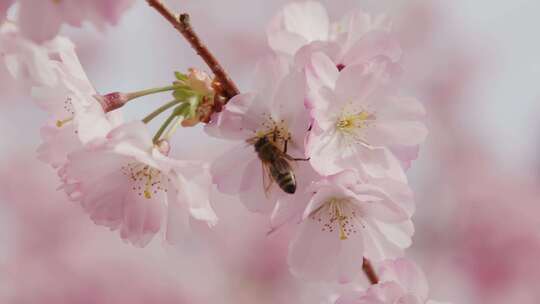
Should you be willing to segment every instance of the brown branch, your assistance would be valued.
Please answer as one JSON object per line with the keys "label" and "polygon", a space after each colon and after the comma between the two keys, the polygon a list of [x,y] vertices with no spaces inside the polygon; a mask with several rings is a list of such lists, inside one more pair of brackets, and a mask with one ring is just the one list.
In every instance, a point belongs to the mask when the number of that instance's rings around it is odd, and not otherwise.
{"label": "brown branch", "polygon": [[178,17],[171,12],[160,0],[147,0],[148,4],[161,14],[165,19],[175,27],[178,31],[188,42],[196,52],[205,62],[212,71],[223,89],[223,94],[225,98],[224,103],[225,103],[231,98],[239,93],[238,88],[215,57],[200,39],[191,26],[189,15],[184,13]]}
{"label": "brown branch", "polygon": [[379,282],[379,278],[377,276],[373,267],[371,263],[368,259],[364,258],[363,259],[363,263],[362,268],[367,277],[372,285],[374,285],[378,283]]}

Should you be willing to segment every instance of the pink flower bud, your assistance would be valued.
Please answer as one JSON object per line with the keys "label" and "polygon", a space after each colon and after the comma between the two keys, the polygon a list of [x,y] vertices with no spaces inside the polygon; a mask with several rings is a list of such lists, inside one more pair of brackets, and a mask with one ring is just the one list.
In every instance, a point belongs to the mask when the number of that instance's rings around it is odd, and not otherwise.
{"label": "pink flower bud", "polygon": [[168,156],[170,152],[171,148],[169,141],[165,139],[160,139],[156,144],[156,146],[159,152],[161,152],[163,155]]}
{"label": "pink flower bud", "polygon": [[129,101],[129,96],[126,94],[119,92],[114,92],[104,95],[94,95],[94,97],[101,105],[105,113],[110,112],[117,109],[121,107]]}

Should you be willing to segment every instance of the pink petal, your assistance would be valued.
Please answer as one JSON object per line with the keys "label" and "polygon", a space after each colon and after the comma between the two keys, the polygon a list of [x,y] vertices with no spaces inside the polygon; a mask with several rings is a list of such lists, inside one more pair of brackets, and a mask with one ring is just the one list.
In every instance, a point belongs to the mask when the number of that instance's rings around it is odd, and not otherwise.
{"label": "pink petal", "polygon": [[375,125],[369,127],[364,130],[365,138],[367,142],[376,147],[401,146],[399,145],[408,146],[415,146],[425,141],[428,133],[426,126],[422,122],[406,121],[379,121],[373,124]]}
{"label": "pink petal", "polygon": [[59,128],[55,126],[45,126],[41,128],[41,136],[44,142],[37,148],[38,159],[49,164],[55,168],[62,166],[67,160],[68,154],[82,147],[82,144],[78,138],[73,125],[69,125],[62,128]]}
{"label": "pink petal", "polygon": [[399,283],[408,292],[417,296],[421,299],[426,300],[428,296],[428,285],[425,276],[420,268],[412,261],[404,258],[384,262],[380,269],[381,276],[381,280],[386,281],[393,281]]}
{"label": "pink petal", "polygon": [[369,102],[371,102],[370,98],[377,90],[380,84],[380,78],[375,73],[366,73],[366,69],[364,65],[350,65],[341,71],[335,87],[336,94],[342,103],[350,102],[354,102],[355,105],[362,104],[368,105]]}
{"label": "pink petal", "polygon": [[42,43],[53,38],[58,32],[62,23],[62,18],[58,9],[55,4],[48,1],[37,1],[39,2],[25,0],[27,1],[20,1],[18,20],[21,32],[26,36],[38,43]]}
{"label": "pink petal", "polygon": [[339,252],[339,238],[336,233],[322,232],[321,225],[311,220],[307,220],[302,223],[298,232],[294,239],[290,243],[288,262],[292,273],[302,278],[314,280],[328,280],[337,279],[337,272],[336,265]]}
{"label": "pink petal", "polygon": [[264,189],[262,164],[259,159],[254,159],[249,162],[242,175],[241,186],[242,191],[239,194],[239,198],[249,211],[261,213],[270,213],[273,209],[280,196],[284,195],[288,195],[283,192],[275,182],[274,182],[267,195]]}
{"label": "pink petal", "polygon": [[[259,126],[261,114],[265,112],[264,106],[257,104],[258,100],[256,94],[239,94],[232,98],[225,107],[222,112],[213,115],[210,123],[205,126],[205,131],[211,136],[233,140],[244,140],[254,135]],[[270,112],[266,110],[267,114]]]}
{"label": "pink petal", "polygon": [[367,218],[365,220],[367,224],[364,230],[365,252],[365,257],[371,261],[376,262],[382,261],[386,259],[390,259],[403,256],[403,249],[388,240],[384,234],[380,232],[374,220]]}
{"label": "pink petal", "polygon": [[299,34],[304,37],[309,41],[323,41],[328,39],[329,19],[327,12],[324,6],[318,2],[312,1],[307,1],[303,2],[293,3],[287,5],[283,10],[283,20],[286,30]]}
{"label": "pink petal", "polygon": [[273,18],[267,30],[268,41],[271,48],[278,52],[282,52],[289,55],[294,55],[299,48],[310,42],[319,40],[324,41],[328,39],[329,18],[325,8],[319,3],[310,1],[299,3],[293,3],[289,4],[277,15]]}
{"label": "pink petal", "polygon": [[213,183],[217,185],[219,191],[229,194],[236,194],[247,189],[241,187],[242,174],[250,161],[257,157],[253,147],[243,143],[226,152],[215,160],[212,164],[210,171],[212,176]]}
{"label": "pink petal", "polygon": [[199,167],[198,172],[186,172],[182,168],[177,169],[180,174],[176,174],[176,178],[179,182],[173,186],[179,189],[177,197],[178,202],[188,208],[190,214],[194,219],[207,222],[211,227],[217,223],[217,217],[209,201],[209,192],[211,191],[210,182],[210,177],[206,168]]}
{"label": "pink petal", "polygon": [[400,45],[396,38],[388,32],[382,31],[372,31],[364,36],[351,47],[345,55],[343,62],[346,66],[361,63],[365,63],[379,56],[387,57],[391,62],[396,62],[400,59],[402,52]]}
{"label": "pink petal", "polygon": [[288,145],[289,149],[288,153],[293,155],[298,158],[304,157],[304,145],[305,139],[310,123],[309,115],[304,106],[305,86],[304,76],[299,72],[292,72],[282,79],[274,97],[274,104],[271,106],[273,111],[272,116],[276,121],[282,121],[286,124],[291,135],[291,139]]}
{"label": "pink petal", "polygon": [[186,207],[181,205],[177,198],[177,194],[173,191],[169,191],[168,196],[167,219],[166,235],[165,237],[167,241],[171,244],[178,244],[184,241],[191,230],[190,227],[189,213]]}
{"label": "pink petal", "polygon": [[162,212],[162,204],[160,200],[152,199],[147,199],[137,195],[132,191],[128,191],[126,197],[124,197],[123,219],[123,223],[120,229],[120,234],[123,239],[129,241],[134,245],[140,247],[144,247],[152,240],[153,236],[159,232],[161,226]]}

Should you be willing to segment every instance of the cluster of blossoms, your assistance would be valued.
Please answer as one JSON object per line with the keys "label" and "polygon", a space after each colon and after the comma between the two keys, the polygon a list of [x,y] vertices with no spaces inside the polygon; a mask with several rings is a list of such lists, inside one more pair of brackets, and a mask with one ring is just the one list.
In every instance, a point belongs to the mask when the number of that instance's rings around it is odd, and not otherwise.
{"label": "cluster of blossoms", "polygon": [[[418,147],[425,139],[427,131],[422,121],[425,115],[423,106],[413,98],[400,95],[395,85],[400,73],[400,47],[392,35],[390,23],[383,17],[373,18],[360,11],[351,12],[338,22],[331,23],[324,7],[314,1],[288,4],[272,21],[267,32],[269,44],[275,54],[259,63],[252,92],[235,96],[220,113],[215,114],[205,129],[210,135],[239,142],[238,147],[225,154],[211,166],[213,181],[222,192],[238,196],[249,210],[271,214],[271,233],[288,223],[297,224],[297,232],[290,244],[288,262],[292,272],[302,278],[321,281],[353,282],[362,271],[362,259],[366,258],[398,274],[393,280],[390,276],[364,293],[340,297],[337,303],[423,303],[427,301],[426,291],[416,268],[406,261],[388,262],[403,255],[403,249],[409,246],[414,229],[411,220],[414,209],[413,197],[404,172],[417,155]],[[293,195],[279,189],[263,187],[267,169],[248,143],[268,138],[293,164],[296,187]],[[411,288],[415,284],[422,284],[422,288]],[[414,272],[415,276],[407,277],[409,272]],[[400,282],[400,277],[411,282]]]}
{"label": "cluster of blossoms", "polygon": [[[366,260],[380,266],[378,282],[366,290],[350,292],[338,297],[337,303],[427,303],[427,288],[422,274],[411,262],[401,259],[414,231],[411,219],[415,206],[405,173],[427,134],[422,105],[413,98],[401,95],[395,84],[400,72],[401,49],[392,34],[390,21],[383,17],[374,18],[360,11],[351,12],[337,22],[331,22],[324,7],[316,2],[290,3],[272,19],[267,31],[268,41],[274,54],[258,63],[253,90],[232,97],[224,104],[219,82],[198,70],[192,69],[186,74],[177,72],[173,85],[138,92],[101,94],[94,89],[77,58],[74,46],[66,37],[53,37],[62,21],[76,26],[89,19],[99,27],[108,22],[113,24],[118,17],[99,14],[106,1],[90,1],[77,11],[68,8],[76,1],[46,1],[41,4],[50,22],[35,33],[25,24],[28,17],[27,1],[20,0],[17,23],[5,22],[0,27],[0,51],[5,65],[14,77],[30,83],[32,96],[51,118],[42,129],[43,142],[38,150],[39,158],[57,169],[64,190],[71,199],[79,203],[95,223],[119,232],[122,239],[143,248],[161,231],[169,242],[181,240],[194,219],[212,226],[219,220],[208,199],[214,183],[221,192],[236,196],[250,211],[270,215],[270,234],[286,225],[296,225],[297,232],[290,244],[288,261],[292,273],[304,279],[342,283],[356,282]],[[210,164],[173,158],[169,139],[178,126],[188,127],[206,122],[205,132],[211,136],[238,142],[237,146]],[[172,100],[141,120],[125,121],[118,109],[137,97],[167,91],[172,92]],[[151,136],[147,123],[171,108],[171,113],[155,134]],[[117,12],[128,6],[130,1],[115,1],[116,8],[104,10]]]}

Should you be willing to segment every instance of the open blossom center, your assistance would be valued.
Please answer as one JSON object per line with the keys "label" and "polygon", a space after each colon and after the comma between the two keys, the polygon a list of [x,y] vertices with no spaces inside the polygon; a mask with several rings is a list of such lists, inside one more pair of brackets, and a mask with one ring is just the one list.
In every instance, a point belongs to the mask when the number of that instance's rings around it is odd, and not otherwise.
{"label": "open blossom center", "polygon": [[159,193],[164,193],[168,192],[167,185],[168,178],[163,175],[160,170],[151,167],[151,166],[136,162],[130,163],[122,167],[122,172],[130,181],[132,185],[132,190],[136,192],[140,196],[142,196],[147,199],[151,199],[155,195]]}
{"label": "open blossom center", "polygon": [[269,114],[268,116],[261,125],[261,128],[255,132],[255,136],[259,138],[266,136],[272,142],[280,147],[283,146],[284,142],[290,140],[291,138],[290,132],[288,131],[288,127],[284,120],[278,120],[273,119]]}
{"label": "open blossom center", "polygon": [[375,118],[373,114],[366,111],[359,111],[361,112],[350,114],[345,114],[341,116],[337,123],[337,128],[342,131],[346,132],[367,127]]}
{"label": "open blossom center", "polygon": [[363,109],[361,110],[352,110],[344,109],[341,115],[336,123],[336,128],[340,133],[344,134],[355,142],[359,142],[367,144],[361,131],[364,130],[372,125],[376,119],[375,113]]}
{"label": "open blossom center", "polygon": [[63,105],[63,109],[65,112],[65,117],[63,117],[59,118],[56,122],[56,126],[59,128],[63,127],[66,124],[72,121],[75,114],[75,112],[71,97],[67,97]]}
{"label": "open blossom center", "polygon": [[345,240],[349,238],[351,234],[355,234],[358,233],[359,226],[364,227],[364,225],[360,222],[359,211],[357,207],[347,199],[332,198],[310,214],[309,218],[314,221],[319,223],[321,226],[321,231],[324,232],[334,233],[336,230],[340,239]]}

